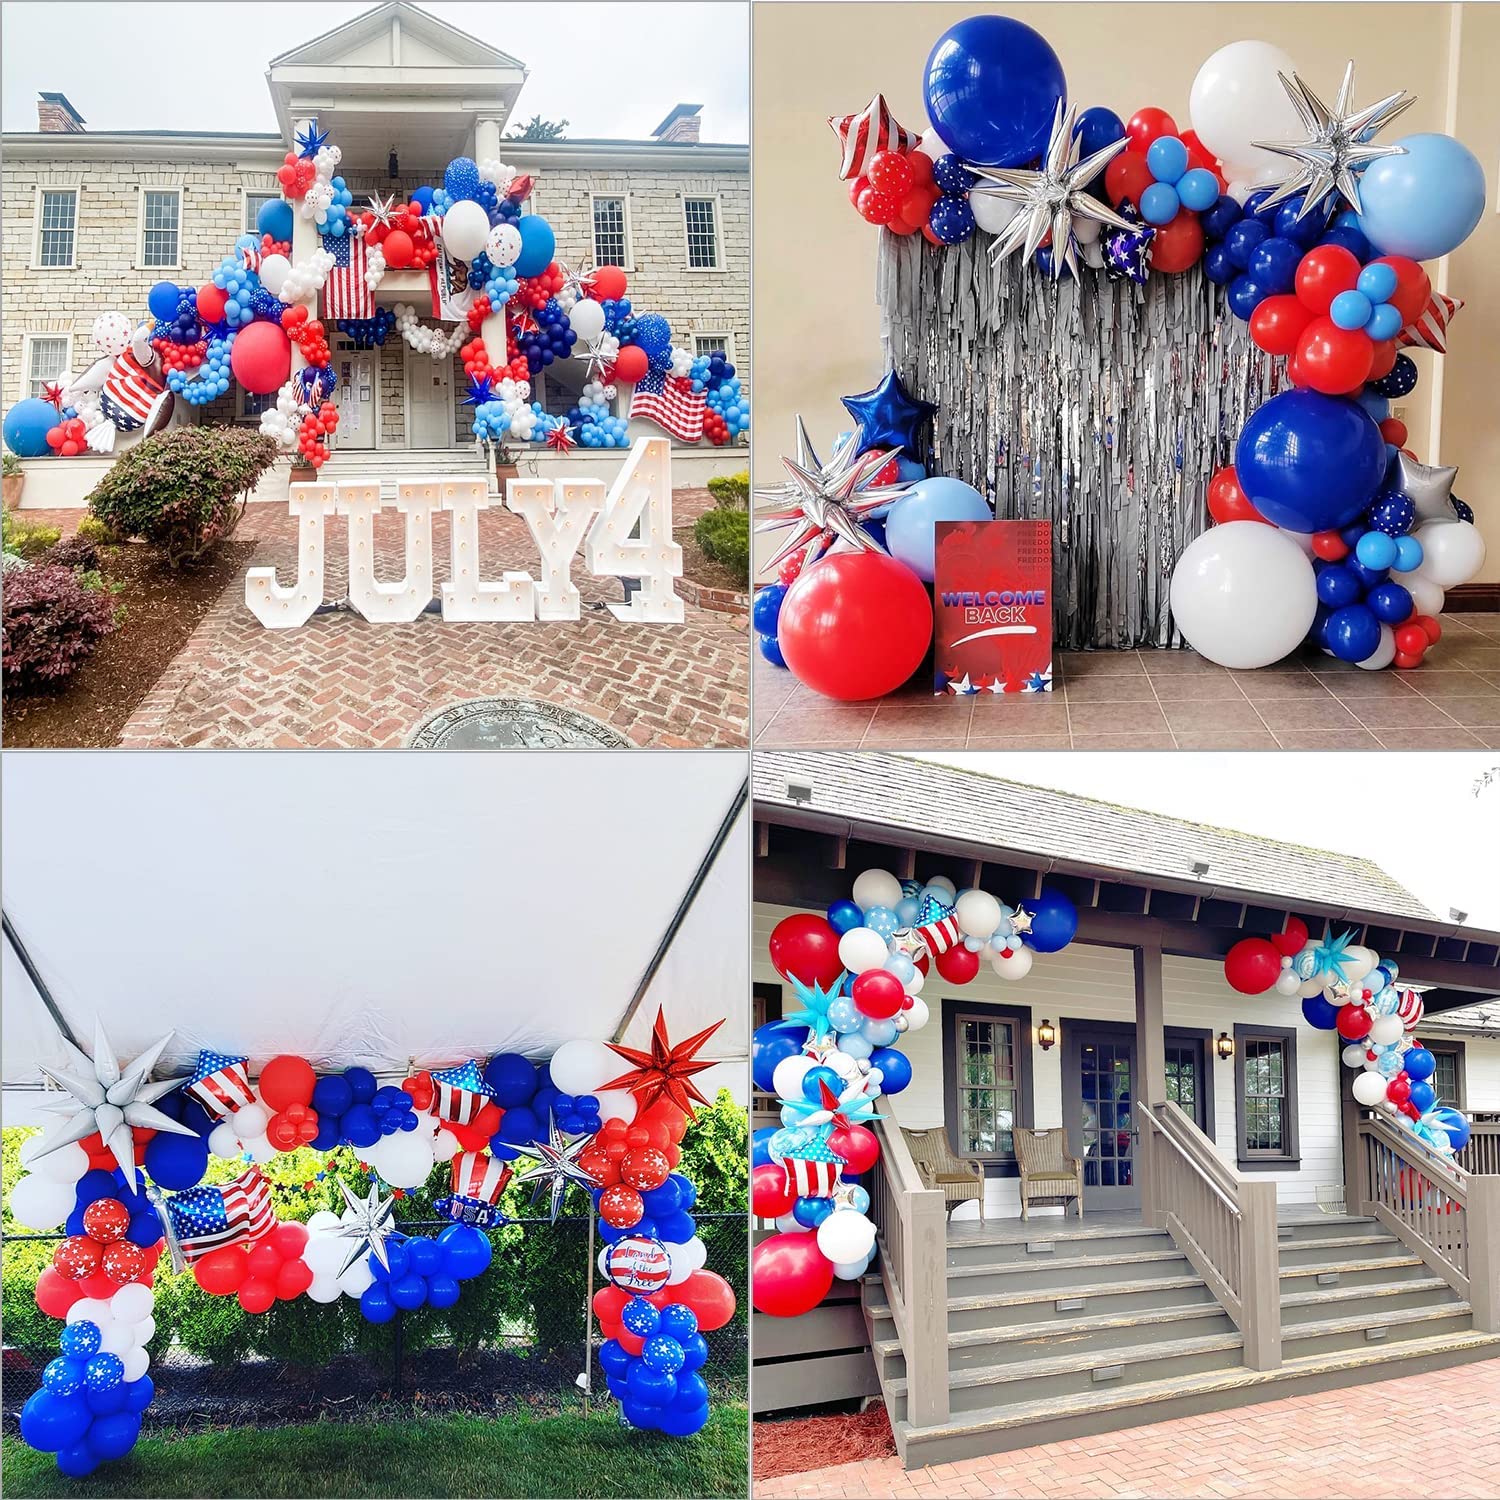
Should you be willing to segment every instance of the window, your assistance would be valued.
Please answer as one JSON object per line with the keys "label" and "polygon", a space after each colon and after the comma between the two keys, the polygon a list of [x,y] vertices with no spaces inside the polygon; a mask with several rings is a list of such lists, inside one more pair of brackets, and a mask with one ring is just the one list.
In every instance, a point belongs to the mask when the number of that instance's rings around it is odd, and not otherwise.
{"label": "window", "polygon": [[1213,1138],[1213,1103],[1212,1072],[1204,1065],[1212,1044],[1212,1033],[1169,1027],[1165,1032],[1166,1098],[1178,1105],[1197,1126]]}
{"label": "window", "polygon": [[689,269],[718,269],[717,206],[713,198],[686,198],[684,202],[684,209]]}
{"label": "window", "polygon": [[279,201],[281,195],[272,193],[260,193],[248,192],[245,197],[246,210],[244,228],[244,232],[258,233],[257,220],[261,209],[266,203]]}
{"label": "window", "polygon": [[77,205],[77,189],[43,190],[40,195],[38,218],[37,265],[43,268],[69,268],[73,267]]}
{"label": "window", "polygon": [[246,419],[258,419],[263,412],[275,405],[279,391],[274,391],[263,394],[255,394],[240,387],[240,416]]}
{"label": "window", "polygon": [[1292,1031],[1235,1025],[1238,1152],[1240,1166],[1295,1164],[1299,1158],[1297,1136],[1295,1037]]}
{"label": "window", "polygon": [[725,334],[694,334],[694,355],[711,355],[716,352],[724,354],[732,362],[729,346],[729,336]]}
{"label": "window", "polygon": [[57,382],[68,366],[70,341],[66,335],[29,338],[26,374],[26,394],[30,397],[41,397],[45,384]]}
{"label": "window", "polygon": [[626,204],[624,197],[594,197],[593,205],[594,261],[599,266],[611,265],[628,268],[629,252],[627,227]]}
{"label": "window", "polygon": [[180,192],[175,189],[148,190],[143,193],[143,213],[142,264],[145,268],[176,268],[179,264]]}
{"label": "window", "polygon": [[1166,1089],[1168,1101],[1176,1104],[1191,1118],[1196,1118],[1198,1098],[1196,1057],[1192,1048],[1168,1046],[1166,1050]]}
{"label": "window", "polygon": [[1017,1008],[973,1004],[944,1007],[945,1120],[954,1153],[966,1157],[980,1159],[1014,1170],[1014,1128],[1029,1123],[1031,1111],[1030,1046],[1030,1012]]}
{"label": "window", "polygon": [[1462,1109],[1466,1109],[1466,1096],[1464,1059],[1464,1046],[1462,1042],[1428,1043],[1427,1047],[1432,1051],[1436,1067],[1429,1081],[1436,1092],[1439,1103]]}

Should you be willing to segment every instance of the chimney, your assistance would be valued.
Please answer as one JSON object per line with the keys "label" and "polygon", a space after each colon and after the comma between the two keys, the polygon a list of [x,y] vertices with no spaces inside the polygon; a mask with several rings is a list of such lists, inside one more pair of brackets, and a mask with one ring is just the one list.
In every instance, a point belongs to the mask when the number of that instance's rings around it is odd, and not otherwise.
{"label": "chimney", "polygon": [[84,131],[85,123],[82,117],[63,94],[52,92],[40,92],[38,100],[38,130],[43,133],[80,133]]}
{"label": "chimney", "polygon": [[662,143],[697,143],[700,139],[702,105],[679,103],[652,133],[652,138]]}

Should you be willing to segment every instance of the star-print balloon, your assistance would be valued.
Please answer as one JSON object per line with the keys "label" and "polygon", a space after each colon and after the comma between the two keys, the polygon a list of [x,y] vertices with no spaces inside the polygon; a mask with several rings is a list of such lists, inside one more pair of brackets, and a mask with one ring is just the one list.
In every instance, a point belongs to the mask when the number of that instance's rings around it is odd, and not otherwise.
{"label": "star-print balloon", "polygon": [[646,1051],[614,1043],[607,1044],[613,1052],[634,1065],[632,1070],[599,1086],[599,1091],[626,1090],[634,1094],[641,1112],[648,1110],[663,1096],[691,1119],[694,1115],[693,1103],[710,1104],[692,1081],[693,1076],[713,1066],[712,1061],[699,1059],[696,1055],[724,1022],[723,1018],[676,1045],[671,1045],[660,1006],[653,1028],[650,1050]]}
{"label": "star-print balloon", "polygon": [[1104,247],[1104,267],[1107,277],[1112,280],[1128,280],[1138,285],[1145,284],[1149,273],[1150,248],[1156,235],[1155,227],[1137,223],[1126,229],[1117,230],[1106,237]]}
{"label": "star-print balloon", "polygon": [[859,426],[858,453],[863,454],[875,448],[897,448],[913,454],[918,450],[920,431],[932,418],[938,407],[933,403],[911,397],[905,388],[898,373],[892,368],[876,387],[866,392],[841,398],[842,405]]}

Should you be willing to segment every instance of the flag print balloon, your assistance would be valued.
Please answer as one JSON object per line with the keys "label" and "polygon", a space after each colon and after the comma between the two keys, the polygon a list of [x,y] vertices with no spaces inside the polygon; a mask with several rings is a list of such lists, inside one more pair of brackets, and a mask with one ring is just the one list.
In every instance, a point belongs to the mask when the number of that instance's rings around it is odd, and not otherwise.
{"label": "flag print balloon", "polygon": [[659,1290],[666,1284],[671,1272],[670,1258],[665,1246],[656,1239],[641,1235],[627,1235],[605,1250],[605,1274],[613,1285],[628,1291],[648,1294]]}

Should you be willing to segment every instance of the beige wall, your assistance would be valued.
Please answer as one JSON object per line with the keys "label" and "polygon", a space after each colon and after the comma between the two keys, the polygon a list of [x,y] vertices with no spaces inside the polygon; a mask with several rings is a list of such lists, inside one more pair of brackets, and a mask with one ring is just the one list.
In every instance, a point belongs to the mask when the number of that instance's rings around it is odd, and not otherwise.
{"label": "beige wall", "polygon": [[[1394,132],[1444,129],[1463,138],[1491,176],[1491,201],[1481,226],[1459,252],[1433,269],[1436,283],[1468,300],[1446,357],[1418,351],[1422,381],[1404,413],[1419,457],[1462,465],[1457,491],[1473,505],[1489,546],[1483,579],[1500,580],[1500,431],[1495,417],[1500,378],[1500,238],[1493,173],[1500,156],[1500,91],[1492,81],[1500,46],[1500,6],[1478,4],[1076,4],[996,6],[1044,32],[1064,63],[1072,100],[1107,105],[1125,117],[1144,104],[1164,106],[1186,129],[1188,92],[1200,63],[1227,42],[1254,36],[1285,47],[1316,92],[1331,101],[1350,55],[1357,60],[1356,104],[1366,104],[1403,87],[1418,98]],[[857,217],[837,176],[837,151],[826,117],[861,109],[878,90],[904,125],[925,129],[921,74],[931,44],[948,25],[983,8],[970,4],[794,3],[753,6],[753,170],[756,213],[754,306],[757,367],[771,373],[757,388],[753,449],[758,478],[774,479],[799,412],[824,441],[849,425],[837,398],[870,387],[883,371],[873,286],[878,232]],[[1432,373],[1447,358],[1446,380]]]}

